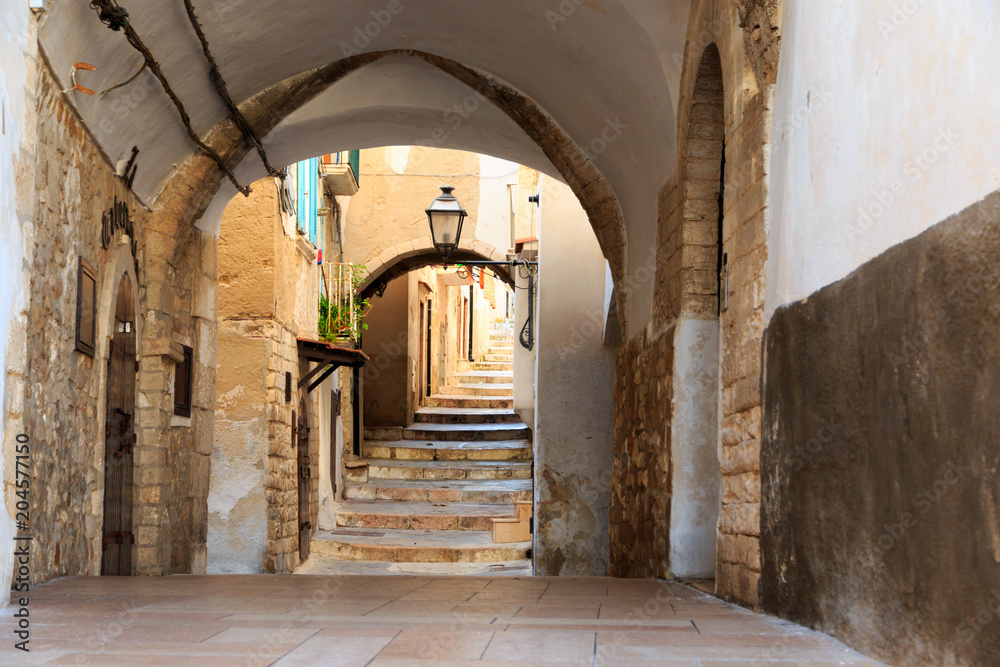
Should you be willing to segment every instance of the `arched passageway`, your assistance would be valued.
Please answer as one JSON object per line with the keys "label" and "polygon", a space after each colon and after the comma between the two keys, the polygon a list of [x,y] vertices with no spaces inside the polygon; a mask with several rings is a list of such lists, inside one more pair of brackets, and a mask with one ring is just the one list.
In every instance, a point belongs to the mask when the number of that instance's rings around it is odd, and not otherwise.
{"label": "arched passageway", "polygon": [[[37,545],[29,557],[30,583],[99,571],[102,542],[110,296],[127,272],[136,296],[137,368],[134,518],[136,575],[206,572],[213,511],[239,505],[240,494],[205,503],[225,436],[245,444],[238,428],[219,432],[219,357],[218,303],[240,275],[219,272],[219,220],[236,187],[278,176],[274,168],[331,149],[397,145],[472,149],[534,167],[571,196],[561,199],[540,188],[547,214],[573,203],[586,219],[577,234],[534,241],[546,257],[590,258],[604,271],[539,273],[539,291],[566,296],[538,315],[537,396],[556,397],[563,418],[524,417],[536,427],[536,563],[542,572],[648,578],[716,572],[716,595],[833,631],[895,664],[994,664],[1000,660],[987,615],[997,583],[995,418],[980,399],[997,394],[995,227],[1000,134],[987,132],[997,107],[1000,52],[988,3],[854,3],[851,8],[802,0],[609,0],[410,3],[404,0],[175,3],[52,0],[6,3],[0,15],[0,282],[0,300],[6,513],[0,510],[0,580],[10,580],[16,538]],[[262,400],[250,415],[290,443],[292,412],[302,394],[321,387],[333,362],[365,363],[359,352],[253,322],[237,309],[229,324],[271,351],[267,372],[255,376]],[[248,538],[280,543],[263,568],[284,572],[295,566],[303,527],[292,489],[314,462],[296,468],[284,448],[258,451],[275,509],[260,512],[272,525]],[[310,230],[280,230],[296,261],[257,267],[315,275],[320,250]],[[613,405],[612,448],[588,450],[597,402]],[[944,490],[914,525],[906,513],[930,486]],[[308,420],[334,414],[335,394],[328,384]],[[720,486],[715,565],[711,568],[709,531]],[[279,299],[264,299],[257,315],[277,317]],[[345,263],[370,261],[413,234]],[[30,537],[15,516],[28,504]],[[308,482],[309,513],[323,498]],[[707,484],[713,441],[719,465]],[[586,518],[603,516],[610,495],[610,526]],[[616,353],[591,343],[620,340]],[[628,586],[608,581],[603,598]]]}
{"label": "arched passageway", "polygon": [[[383,263],[380,258],[373,258],[375,261],[365,263],[366,273],[359,286],[359,293],[365,299],[384,289],[387,284],[406,273],[426,267],[440,265],[442,261],[441,256],[432,246],[415,249],[408,243],[402,246],[390,249],[385,256],[389,261]],[[480,244],[479,250],[459,248],[449,259],[452,263],[473,262],[505,262],[507,257],[496,249]],[[510,286],[515,285],[510,269],[502,267],[493,267],[489,271]]]}
{"label": "arched passageway", "polygon": [[[212,480],[209,491],[207,569],[214,574],[264,571],[288,572],[304,560],[303,551],[271,536],[287,532],[287,496],[293,491],[280,463],[299,444],[288,437],[295,394],[309,416],[310,503],[297,511],[321,546],[312,560],[343,552],[381,562],[369,545],[331,542],[331,532],[343,539],[368,537],[349,533],[364,526],[391,530],[402,518],[449,533],[447,519],[490,536],[489,520],[517,518],[518,530],[528,531],[530,518],[514,502],[537,512],[535,562],[541,571],[585,574],[606,568],[606,541],[567,540],[566,534],[604,534],[607,530],[607,488],[601,479],[609,467],[611,402],[606,392],[584,397],[590,387],[610,387],[610,348],[605,348],[601,318],[607,298],[606,265],[586,215],[568,187],[533,170],[487,156],[437,149],[391,147],[361,151],[350,167],[299,162],[285,183],[267,177],[256,182],[250,198],[234,197],[224,213],[219,244],[218,351]],[[471,210],[458,248],[446,264],[432,244],[424,210],[441,182],[461,184],[462,204]],[[329,344],[363,351],[364,368],[326,373],[301,351]],[[530,538],[518,545],[454,551],[466,558],[495,554],[503,567],[509,555],[530,573]],[[459,503],[450,516],[443,505],[428,520],[425,507],[404,505],[420,494]],[[326,177],[359,168],[353,195],[333,195],[340,182]],[[488,242],[499,243],[540,266],[511,268],[507,254]],[[402,549],[409,557],[436,558],[434,540],[423,549]],[[579,395],[580,414],[566,414],[565,403],[569,395]],[[502,502],[488,515],[476,514],[478,504]],[[395,501],[392,511],[358,503]],[[308,193],[316,187],[325,192],[316,203]],[[430,452],[435,462],[420,464]]]}

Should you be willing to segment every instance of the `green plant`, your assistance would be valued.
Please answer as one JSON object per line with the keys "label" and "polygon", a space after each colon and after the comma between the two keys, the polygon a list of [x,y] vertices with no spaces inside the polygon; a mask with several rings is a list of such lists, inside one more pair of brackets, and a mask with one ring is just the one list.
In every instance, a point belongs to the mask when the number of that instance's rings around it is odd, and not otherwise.
{"label": "green plant", "polygon": [[333,296],[332,300],[324,294],[320,295],[318,328],[320,338],[327,342],[335,342],[346,339],[359,340],[361,333],[369,328],[363,320],[371,308],[370,299],[358,299],[357,290],[363,280],[365,266],[339,265],[335,269],[337,274],[333,280],[327,284],[327,292]]}

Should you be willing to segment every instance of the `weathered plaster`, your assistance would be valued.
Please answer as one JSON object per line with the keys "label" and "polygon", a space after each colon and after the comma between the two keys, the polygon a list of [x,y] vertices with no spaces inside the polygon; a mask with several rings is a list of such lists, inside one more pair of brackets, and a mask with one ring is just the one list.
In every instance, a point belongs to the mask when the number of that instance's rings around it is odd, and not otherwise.
{"label": "weathered plaster", "polygon": [[762,602],[765,610],[827,632],[889,664],[910,667],[937,665],[968,667],[1000,664],[1000,522],[1000,452],[997,447],[1000,416],[995,404],[1000,385],[1000,268],[995,260],[1000,247],[1000,192],[867,262],[847,278],[775,313],[767,332],[762,461],[763,500],[761,520]]}
{"label": "weathered plaster", "polygon": [[717,526],[721,501],[721,477],[719,455],[721,449],[720,428],[720,334],[718,320],[702,320],[682,318],[677,324],[674,334],[675,359],[671,451],[672,493],[670,523],[669,562],[671,574],[678,577],[715,579]]}
{"label": "weathered plaster", "polygon": [[[298,391],[291,402],[285,402],[285,373],[291,372],[296,385],[302,369],[298,356],[296,338],[317,338],[319,275],[315,248],[295,231],[295,224],[280,210],[278,182],[268,177],[255,183],[251,198],[235,197],[225,211],[219,244],[218,370],[215,388],[215,438],[212,447],[211,485],[208,494],[208,568],[215,573],[289,572],[298,562],[297,453],[290,437],[291,411],[299,409]],[[323,443],[318,425],[324,423],[315,391],[305,400],[311,426],[310,449],[315,454]],[[323,475],[311,477],[312,490],[310,516],[301,521],[312,521],[318,512]]]}
{"label": "weathered plaster", "polygon": [[[774,144],[771,152],[773,207],[768,240],[767,319],[784,303],[794,302],[845,276],[870,259],[1000,188],[1000,134],[995,131],[996,109],[1000,107],[1000,41],[996,37],[1000,8],[989,2],[942,3],[919,1],[875,0],[847,5],[799,0],[786,0],[781,64],[774,105]],[[816,53],[844,53],[836,66]]]}
{"label": "weathered plaster", "polygon": [[547,575],[603,576],[608,565],[608,522],[612,444],[613,351],[603,346],[605,263],[584,211],[572,196],[554,196],[542,202],[541,209],[538,282],[537,379],[535,426],[535,522],[534,551],[536,574]]}

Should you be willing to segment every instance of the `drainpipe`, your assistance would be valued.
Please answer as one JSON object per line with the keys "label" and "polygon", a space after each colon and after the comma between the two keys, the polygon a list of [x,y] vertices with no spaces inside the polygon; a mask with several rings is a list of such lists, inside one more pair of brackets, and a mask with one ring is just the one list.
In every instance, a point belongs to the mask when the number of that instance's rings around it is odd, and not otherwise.
{"label": "drainpipe", "polygon": [[469,305],[469,337],[468,362],[474,362],[474,356],[473,352],[474,348],[474,303],[475,285],[470,285],[469,288],[470,292]]}

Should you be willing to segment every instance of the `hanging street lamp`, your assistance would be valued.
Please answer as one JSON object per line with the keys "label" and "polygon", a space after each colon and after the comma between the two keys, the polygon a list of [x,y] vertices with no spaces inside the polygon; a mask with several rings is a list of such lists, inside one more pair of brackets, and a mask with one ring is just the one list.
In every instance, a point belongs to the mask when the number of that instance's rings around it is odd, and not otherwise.
{"label": "hanging street lamp", "polygon": [[[468,214],[453,194],[455,188],[451,186],[440,186],[442,194],[433,201],[430,207],[426,209],[433,245],[443,258],[445,266],[492,267],[504,267],[511,271],[518,271],[528,282],[527,290],[529,303],[533,304],[535,297],[535,274],[537,270],[537,261],[513,259],[506,261],[466,261],[454,262],[449,259],[459,246],[463,225]],[[520,344],[527,350],[532,350],[534,346],[534,306],[528,308],[528,315],[519,337]]]}
{"label": "hanging street lamp", "polygon": [[462,229],[467,213],[453,194],[454,186],[440,186],[442,194],[433,201],[431,205],[426,211],[431,232],[433,245],[446,261],[459,246]]}

